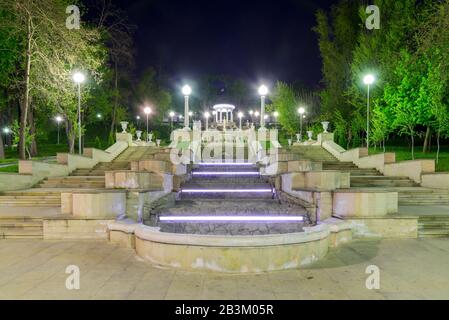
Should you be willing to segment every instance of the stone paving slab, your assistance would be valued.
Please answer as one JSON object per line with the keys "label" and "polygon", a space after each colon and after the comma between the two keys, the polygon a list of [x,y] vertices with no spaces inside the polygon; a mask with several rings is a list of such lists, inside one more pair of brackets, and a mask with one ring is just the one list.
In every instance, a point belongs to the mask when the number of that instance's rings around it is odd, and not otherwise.
{"label": "stone paving slab", "polygon": [[[0,240],[0,299],[216,299],[233,300],[238,299],[267,300],[284,299],[291,300],[312,299],[449,299],[449,239],[378,240],[357,240],[335,249],[331,249],[326,258],[303,270],[294,270],[257,274],[224,274],[205,272],[186,272],[153,265],[136,256],[133,250],[119,247],[103,241],[55,241],[33,240]],[[78,265],[81,273],[81,290],[66,290],[65,283],[68,276],[64,271],[68,265]],[[365,283],[368,276],[365,272],[368,265],[377,265],[380,269],[380,290],[366,290]]]}

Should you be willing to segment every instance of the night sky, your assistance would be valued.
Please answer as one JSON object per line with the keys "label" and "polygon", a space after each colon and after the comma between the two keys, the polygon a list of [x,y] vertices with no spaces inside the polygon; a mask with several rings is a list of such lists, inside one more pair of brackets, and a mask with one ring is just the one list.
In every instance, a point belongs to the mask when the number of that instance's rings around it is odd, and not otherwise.
{"label": "night sky", "polygon": [[328,9],[335,1],[327,0],[275,0],[271,1],[257,0],[139,0],[115,0],[116,5],[126,10],[129,20],[138,27],[135,36],[137,74],[148,66],[160,67],[174,81],[193,79],[205,74],[223,74],[253,82],[282,80],[290,82],[301,81],[312,87],[317,87],[321,78],[321,62],[315,33],[311,30],[315,23],[315,13],[318,8]]}

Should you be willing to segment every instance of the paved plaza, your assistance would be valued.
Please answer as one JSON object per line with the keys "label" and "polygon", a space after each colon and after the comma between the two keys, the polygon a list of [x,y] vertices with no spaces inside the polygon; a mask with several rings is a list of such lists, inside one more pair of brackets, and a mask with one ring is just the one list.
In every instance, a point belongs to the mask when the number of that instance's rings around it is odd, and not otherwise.
{"label": "paved plaza", "polygon": [[[138,258],[133,250],[122,248],[100,241],[0,240],[0,299],[223,299],[227,300],[236,299],[427,299],[449,299],[449,241],[445,239],[378,240],[357,240],[336,249],[332,249],[324,259],[304,270],[294,270],[270,273],[243,275],[234,275],[200,272],[186,272],[157,267]],[[65,284],[68,276],[65,272],[67,265],[77,265],[80,269],[81,286],[79,290],[67,290]],[[365,271],[369,265],[377,265],[380,269],[380,290],[367,290],[364,284],[368,276]]]}

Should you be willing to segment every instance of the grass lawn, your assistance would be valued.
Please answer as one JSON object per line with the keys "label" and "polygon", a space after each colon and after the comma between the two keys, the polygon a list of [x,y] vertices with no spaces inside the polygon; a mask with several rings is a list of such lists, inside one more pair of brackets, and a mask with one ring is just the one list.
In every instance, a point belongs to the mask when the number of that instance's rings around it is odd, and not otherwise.
{"label": "grass lawn", "polygon": [[[386,150],[388,152],[396,152],[396,161],[399,162],[399,161],[412,160],[411,150],[407,147],[388,147],[387,145]],[[447,171],[449,172],[449,148],[445,147],[441,149],[439,157],[439,162],[436,166],[436,171],[442,172]],[[432,159],[436,160],[436,151],[432,149],[432,152],[426,153],[422,153],[422,147],[415,147],[415,159]],[[378,149],[376,150],[370,150],[370,154],[377,154],[383,151]]]}
{"label": "grass lawn", "polygon": [[0,173],[18,173],[18,165],[11,165],[13,166],[4,167],[0,167]]}

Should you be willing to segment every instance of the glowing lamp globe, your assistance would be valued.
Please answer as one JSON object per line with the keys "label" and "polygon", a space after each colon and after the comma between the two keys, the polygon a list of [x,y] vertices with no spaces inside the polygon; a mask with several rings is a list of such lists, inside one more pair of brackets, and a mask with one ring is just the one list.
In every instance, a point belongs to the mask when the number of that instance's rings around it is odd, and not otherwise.
{"label": "glowing lamp globe", "polygon": [[278,113],[277,111],[273,113],[273,115],[275,118],[279,117],[279,111]]}
{"label": "glowing lamp globe", "polygon": [[210,117],[210,113],[209,112],[205,112],[204,115],[205,118],[209,118]]}
{"label": "glowing lamp globe", "polygon": [[148,115],[152,113],[152,109],[149,107],[145,107],[144,109],[144,113]]}
{"label": "glowing lamp globe", "polygon": [[265,85],[261,85],[263,86],[260,86],[258,90],[259,94],[259,95],[264,96],[266,96],[268,93],[268,89]]}
{"label": "glowing lamp globe", "polygon": [[175,115],[175,113],[174,112],[170,112],[169,115],[172,119]]}
{"label": "glowing lamp globe", "polygon": [[61,116],[56,116],[55,119],[58,123],[62,122],[62,120],[63,120]]}
{"label": "glowing lamp globe", "polygon": [[298,113],[301,115],[303,115],[305,112],[305,108],[301,107],[298,109]]}
{"label": "glowing lamp globe", "polygon": [[375,81],[375,77],[373,75],[369,74],[364,77],[363,81],[365,85],[372,85]]}
{"label": "glowing lamp globe", "polygon": [[192,90],[190,86],[186,85],[182,88],[182,91],[183,95],[188,96],[192,93]]}
{"label": "glowing lamp globe", "polygon": [[244,115],[241,111],[240,113],[239,111],[238,116],[240,119],[243,118]]}
{"label": "glowing lamp globe", "polygon": [[73,78],[74,82],[79,84],[84,82],[85,81],[85,77],[84,74],[80,73],[81,72],[76,72],[73,76]]}

